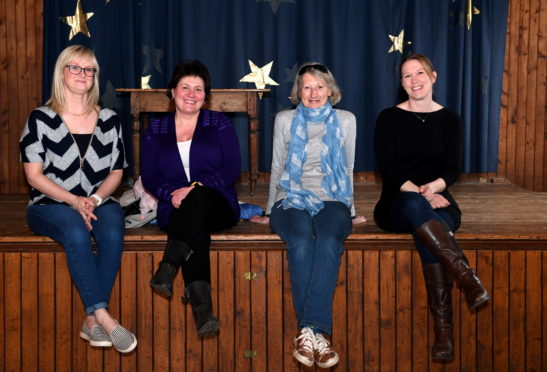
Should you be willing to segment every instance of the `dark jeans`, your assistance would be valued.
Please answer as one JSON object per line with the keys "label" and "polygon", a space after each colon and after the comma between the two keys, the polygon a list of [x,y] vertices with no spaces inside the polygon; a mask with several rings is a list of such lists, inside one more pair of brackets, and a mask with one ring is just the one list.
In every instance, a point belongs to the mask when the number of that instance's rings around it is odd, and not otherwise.
{"label": "dark jeans", "polygon": [[200,280],[210,282],[210,253],[211,233],[230,228],[236,225],[239,219],[234,216],[234,212],[223,196],[217,191],[211,188],[203,187],[195,187],[182,202],[179,208],[173,210],[166,228],[169,239],[179,240],[188,244],[193,251],[188,260],[182,260],[181,265],[183,278],[186,286],[192,282]]}
{"label": "dark jeans", "polygon": [[423,264],[437,263],[439,262],[436,258],[429,250],[415,235],[415,231],[424,223],[432,219],[447,223],[451,230],[454,231],[460,226],[460,220],[455,220],[452,214],[448,213],[446,208],[437,209],[433,209],[425,198],[421,194],[413,192],[400,192],[394,201],[391,206],[390,231],[411,233]]}
{"label": "dark jeans", "polygon": [[319,213],[312,217],[307,211],[294,208],[283,209],[279,200],[272,208],[270,220],[271,227],[286,244],[292,295],[299,328],[314,326],[322,333],[331,334],[332,328],[332,305],[343,247],[343,242],[351,232],[352,226],[350,211],[343,203],[331,201],[324,202],[324,207]]}
{"label": "dark jeans", "polygon": [[[99,206],[94,212],[97,217],[97,221],[91,220],[92,230],[88,231],[83,219],[79,213],[71,207],[64,204],[32,205],[27,208],[27,218],[30,229],[35,233],[49,237],[60,243],[65,249],[68,268],[72,279],[82,299],[86,313],[91,316],[95,310],[108,307],[111,292],[120,264],[124,240],[124,216],[122,208],[116,203],[110,203]],[[96,253],[93,252],[92,237],[96,240]]]}

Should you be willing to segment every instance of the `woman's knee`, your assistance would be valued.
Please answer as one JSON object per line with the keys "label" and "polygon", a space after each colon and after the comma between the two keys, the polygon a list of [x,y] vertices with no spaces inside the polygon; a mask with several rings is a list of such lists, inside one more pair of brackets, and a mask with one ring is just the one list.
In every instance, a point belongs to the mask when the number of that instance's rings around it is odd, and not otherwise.
{"label": "woman's knee", "polygon": [[424,197],[420,194],[412,192],[402,192],[395,202],[394,205],[399,211],[402,214],[411,218],[432,211],[432,209],[430,205]]}

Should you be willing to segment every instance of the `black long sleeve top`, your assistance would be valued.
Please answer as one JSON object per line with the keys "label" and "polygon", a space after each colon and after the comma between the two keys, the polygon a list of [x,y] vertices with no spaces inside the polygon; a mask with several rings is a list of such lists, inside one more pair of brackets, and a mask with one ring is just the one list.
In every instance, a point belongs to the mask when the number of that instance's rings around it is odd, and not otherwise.
{"label": "black long sleeve top", "polygon": [[381,197],[375,209],[375,218],[379,226],[387,230],[392,199],[400,192],[400,188],[406,181],[410,181],[419,186],[441,178],[446,182],[446,190],[441,193],[451,204],[453,213],[460,213],[456,203],[448,191],[448,187],[454,183],[458,178],[461,166],[462,146],[461,134],[462,122],[458,114],[445,108],[429,113],[415,113],[396,107],[391,107],[382,111],[377,118],[374,141],[377,165],[383,180]]}

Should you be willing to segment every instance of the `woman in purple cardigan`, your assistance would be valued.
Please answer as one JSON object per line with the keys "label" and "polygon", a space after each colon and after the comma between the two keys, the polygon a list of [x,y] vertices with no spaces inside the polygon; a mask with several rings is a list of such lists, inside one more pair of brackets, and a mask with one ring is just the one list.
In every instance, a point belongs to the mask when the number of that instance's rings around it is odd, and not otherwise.
{"label": "woman in purple cardigan", "polygon": [[240,175],[241,160],[237,137],[231,122],[224,114],[202,108],[210,93],[211,79],[207,69],[200,61],[181,62],[175,69],[168,87],[168,96],[174,100],[175,112],[151,123],[144,137],[141,166],[142,180],[146,189],[158,199],[157,219],[159,226],[167,232],[168,239],[162,260],[150,284],[156,291],[168,297],[172,296],[173,280],[180,265],[186,289],[183,302],[190,301],[199,336],[215,335],[219,328],[219,320],[212,315],[212,307],[209,251],[212,232],[230,228],[237,224],[240,213],[235,184]]}

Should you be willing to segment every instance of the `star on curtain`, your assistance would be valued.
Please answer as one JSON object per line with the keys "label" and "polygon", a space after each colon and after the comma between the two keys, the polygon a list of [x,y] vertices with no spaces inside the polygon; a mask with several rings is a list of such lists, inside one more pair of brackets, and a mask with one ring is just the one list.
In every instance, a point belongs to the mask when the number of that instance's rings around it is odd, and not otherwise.
{"label": "star on curtain", "polygon": [[164,55],[163,49],[158,49],[148,45],[143,45],[142,49],[142,53],[146,56],[145,67],[144,65],[143,71],[149,71],[152,67],[159,72],[162,73],[162,70],[160,60]]}
{"label": "star on curtain", "polygon": [[141,89],[152,89],[149,84],[149,80],[150,81],[152,75],[141,76]]}
{"label": "star on curtain", "polygon": [[74,36],[80,32],[89,37],[91,36],[87,27],[87,20],[91,18],[94,13],[85,13],[82,5],[80,0],[78,0],[77,3],[75,13],[73,16],[60,17],[60,20],[70,26],[71,28],[69,35],[69,40],[71,40]]}
{"label": "star on curtain", "polygon": [[[254,83],[257,89],[264,89],[266,85],[280,85],[269,77],[273,63],[273,60],[266,65],[260,68],[255,65],[251,60],[248,60],[251,72],[243,77],[239,82],[245,82]],[[260,91],[258,94],[260,98],[262,98],[262,94]]]}
{"label": "star on curtain", "polygon": [[295,3],[295,0],[254,0],[257,2],[269,2],[273,13],[276,15],[281,3]]}
{"label": "star on curtain", "polygon": [[295,79],[298,72],[298,66],[299,65],[295,64],[291,67],[291,69],[284,68],[286,73],[286,77],[283,83],[293,83]]}
{"label": "star on curtain", "polygon": [[388,53],[393,53],[391,52],[399,51],[402,55],[403,53],[404,44],[410,45],[412,43],[409,41],[404,42],[404,30],[403,28],[398,36],[390,35],[388,35],[391,40],[393,44],[392,45],[388,51]]}

